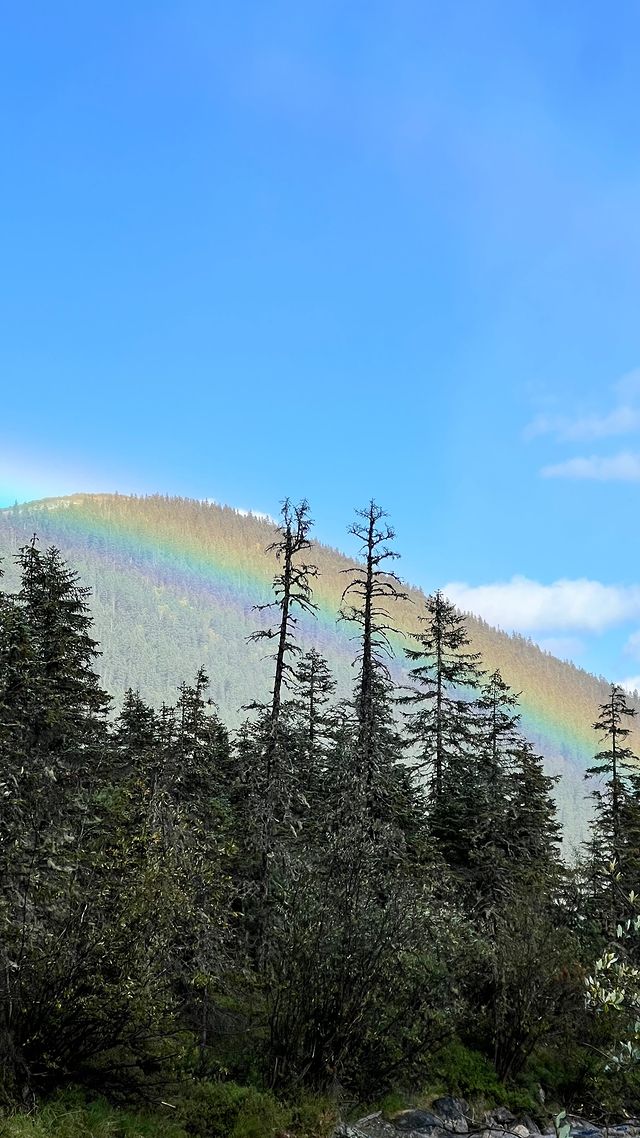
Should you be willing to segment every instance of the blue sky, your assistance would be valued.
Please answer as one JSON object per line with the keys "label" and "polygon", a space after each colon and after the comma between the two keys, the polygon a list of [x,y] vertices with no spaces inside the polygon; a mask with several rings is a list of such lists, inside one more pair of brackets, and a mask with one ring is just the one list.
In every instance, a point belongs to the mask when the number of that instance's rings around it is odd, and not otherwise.
{"label": "blue sky", "polygon": [[640,676],[640,568],[637,518],[640,481],[640,86],[637,69],[638,4],[509,0],[277,3],[146,2],[26,3],[6,7],[0,41],[1,188],[0,503],[80,490],[159,491],[209,498],[274,514],[283,495],[310,497],[320,537],[344,548],[352,508],[374,495],[393,515],[405,577],[428,589],[443,584],[460,603],[612,679]]}

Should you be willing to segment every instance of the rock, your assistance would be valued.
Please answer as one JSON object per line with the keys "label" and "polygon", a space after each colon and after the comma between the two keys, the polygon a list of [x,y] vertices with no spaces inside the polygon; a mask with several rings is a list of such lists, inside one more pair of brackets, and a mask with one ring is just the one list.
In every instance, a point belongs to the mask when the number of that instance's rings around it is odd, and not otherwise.
{"label": "rock", "polygon": [[434,1136],[433,1138],[447,1133],[447,1128],[443,1119],[437,1115],[427,1110],[414,1109],[400,1112],[392,1117],[391,1122],[396,1130],[405,1133]]}
{"label": "rock", "polygon": [[342,1131],[339,1126],[335,1138],[397,1138],[397,1132],[394,1126],[383,1118],[380,1111],[359,1120],[353,1124],[341,1123]]}
{"label": "rock", "polygon": [[534,1120],[530,1116],[526,1115],[522,1119],[522,1123],[528,1130],[530,1135],[536,1136],[541,1134],[540,1128]]}
{"label": "rock", "polygon": [[499,1107],[489,1112],[485,1116],[486,1123],[489,1127],[498,1128],[511,1128],[511,1124],[515,1124],[517,1120],[515,1115],[505,1107]]}
{"label": "rock", "polygon": [[518,1123],[511,1126],[509,1132],[517,1138],[529,1138],[530,1133],[528,1127],[522,1123]]}
{"label": "rock", "polygon": [[334,1138],[366,1138],[363,1132],[355,1127],[344,1122],[340,1122],[334,1132]]}
{"label": "rock", "polygon": [[442,1121],[446,1129],[455,1134],[467,1134],[469,1129],[468,1122],[469,1107],[467,1103],[462,1100],[448,1096],[436,1099],[433,1103],[433,1110]]}

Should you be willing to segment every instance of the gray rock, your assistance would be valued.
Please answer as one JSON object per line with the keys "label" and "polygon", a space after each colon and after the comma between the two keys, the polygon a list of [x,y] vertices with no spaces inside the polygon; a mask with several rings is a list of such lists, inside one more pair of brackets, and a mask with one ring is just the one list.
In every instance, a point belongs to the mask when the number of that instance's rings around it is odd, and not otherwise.
{"label": "gray rock", "polygon": [[391,1121],[396,1130],[405,1133],[434,1136],[446,1134],[447,1128],[443,1119],[439,1116],[428,1110],[413,1109],[400,1112],[392,1117]]}
{"label": "gray rock", "polygon": [[526,1115],[522,1117],[522,1124],[527,1127],[530,1135],[540,1135],[541,1133],[540,1129],[536,1122],[530,1117],[530,1116]]}
{"label": "gray rock", "polygon": [[518,1138],[529,1138],[530,1133],[528,1127],[522,1123],[518,1123],[510,1126],[510,1134],[514,1135]]}
{"label": "gray rock", "polygon": [[393,1125],[382,1118],[381,1111],[358,1120],[355,1124],[340,1124],[347,1129],[342,1133],[338,1130],[337,1138],[397,1138],[397,1132]]}
{"label": "gray rock", "polygon": [[467,1103],[462,1100],[448,1096],[436,1099],[433,1103],[433,1110],[442,1121],[446,1129],[457,1134],[467,1134],[469,1129],[468,1122],[469,1109]]}
{"label": "gray rock", "polygon": [[369,1114],[366,1119],[360,1119],[356,1122],[340,1122],[337,1128],[334,1132],[335,1138],[397,1138],[397,1132],[390,1122],[386,1122],[379,1110],[376,1114]]}
{"label": "gray rock", "polygon": [[506,1128],[517,1121],[516,1116],[509,1110],[505,1107],[498,1107],[489,1112],[485,1116],[486,1123],[489,1127],[502,1128]]}

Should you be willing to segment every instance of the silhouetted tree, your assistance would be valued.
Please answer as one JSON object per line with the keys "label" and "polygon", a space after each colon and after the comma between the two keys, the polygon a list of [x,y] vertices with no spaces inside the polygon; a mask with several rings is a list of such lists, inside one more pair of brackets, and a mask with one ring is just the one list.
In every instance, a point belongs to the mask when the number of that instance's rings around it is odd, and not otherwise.
{"label": "silhouetted tree", "polygon": [[405,647],[405,656],[415,665],[409,669],[409,676],[418,687],[398,701],[414,709],[406,715],[406,727],[409,739],[417,749],[416,768],[431,773],[433,795],[436,799],[442,791],[443,772],[448,764],[458,756],[470,738],[472,709],[468,698],[461,698],[461,690],[470,694],[480,683],[480,653],[468,651],[470,642],[463,617],[439,590],[426,599],[425,614],[418,617],[424,628],[412,635],[412,639],[419,647]]}

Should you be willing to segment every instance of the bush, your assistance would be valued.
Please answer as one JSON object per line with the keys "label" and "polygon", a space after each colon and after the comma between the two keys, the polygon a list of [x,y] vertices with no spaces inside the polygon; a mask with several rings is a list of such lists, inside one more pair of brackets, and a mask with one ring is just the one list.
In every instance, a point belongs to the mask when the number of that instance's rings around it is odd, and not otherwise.
{"label": "bush", "polygon": [[498,1076],[494,1067],[486,1057],[454,1039],[434,1055],[430,1068],[432,1079],[444,1093],[459,1095],[463,1097],[479,1097],[497,1104],[503,1103],[506,1095],[505,1089]]}
{"label": "bush", "polygon": [[241,1086],[232,1082],[220,1083],[202,1082],[194,1084],[191,1092],[181,1106],[180,1119],[187,1133],[195,1138],[273,1138],[278,1131],[286,1129],[291,1121],[291,1112],[278,1103],[273,1095],[250,1086]]}

